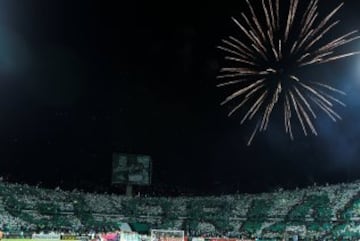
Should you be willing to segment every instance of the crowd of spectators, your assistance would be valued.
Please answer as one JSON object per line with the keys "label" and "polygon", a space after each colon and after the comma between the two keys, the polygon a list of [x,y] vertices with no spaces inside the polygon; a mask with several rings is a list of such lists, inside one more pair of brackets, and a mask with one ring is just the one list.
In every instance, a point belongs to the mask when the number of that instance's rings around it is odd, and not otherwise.
{"label": "crowd of spectators", "polygon": [[245,235],[272,238],[276,238],[286,233],[296,233],[300,235],[310,235],[316,238],[331,236],[355,235],[360,237],[360,230],[357,225],[360,220],[360,182],[343,184],[320,186],[315,185],[304,189],[288,190],[280,189],[271,193],[226,195],[220,196],[167,198],[163,197],[129,197],[112,194],[99,194],[76,191],[65,191],[60,188],[48,189],[22,184],[0,182],[0,229],[9,231],[62,230],[112,230],[117,227],[123,222],[134,223],[145,223],[154,228],[182,229],[191,235],[239,237]]}

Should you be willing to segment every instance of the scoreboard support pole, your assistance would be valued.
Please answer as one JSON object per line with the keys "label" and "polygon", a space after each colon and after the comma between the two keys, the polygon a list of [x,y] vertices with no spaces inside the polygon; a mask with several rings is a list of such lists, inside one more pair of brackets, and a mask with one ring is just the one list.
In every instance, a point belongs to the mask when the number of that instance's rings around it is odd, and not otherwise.
{"label": "scoreboard support pole", "polygon": [[131,197],[133,196],[133,185],[131,184],[127,184],[126,187],[126,196]]}

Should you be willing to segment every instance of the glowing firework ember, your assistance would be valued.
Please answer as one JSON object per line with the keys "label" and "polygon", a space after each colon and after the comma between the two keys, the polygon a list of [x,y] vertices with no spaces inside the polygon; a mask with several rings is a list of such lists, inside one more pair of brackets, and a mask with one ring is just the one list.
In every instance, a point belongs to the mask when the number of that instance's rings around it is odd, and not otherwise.
{"label": "glowing firework ember", "polygon": [[313,122],[316,117],[315,110],[323,110],[334,122],[342,118],[333,109],[333,104],[346,105],[333,95],[345,93],[324,83],[304,80],[297,73],[304,67],[311,65],[327,63],[358,54],[359,52],[340,54],[335,53],[336,49],[359,38],[357,30],[350,32],[330,41],[325,40],[324,36],[341,21],[332,21],[333,17],[344,4],[340,4],[324,18],[318,21],[318,0],[311,0],[304,11],[300,11],[299,0],[290,0],[290,4],[286,8],[287,14],[282,18],[279,0],[262,0],[261,9],[258,14],[248,0],[246,0],[250,11],[249,15],[241,13],[241,20],[232,19],[244,35],[241,40],[231,36],[224,40],[222,46],[217,47],[227,53],[225,59],[236,63],[236,67],[221,68],[221,75],[217,78],[227,80],[218,87],[236,85],[240,85],[239,89],[227,97],[221,104],[223,105],[240,97],[242,101],[234,106],[229,113],[229,117],[242,107],[249,106],[248,110],[242,119],[241,124],[248,120],[252,120],[256,116],[258,120],[255,128],[248,141],[249,146],[258,131],[265,131],[268,127],[270,117],[274,109],[279,103],[283,103],[283,109],[285,130],[293,140],[292,120],[295,115],[305,135],[311,134],[318,135]]}

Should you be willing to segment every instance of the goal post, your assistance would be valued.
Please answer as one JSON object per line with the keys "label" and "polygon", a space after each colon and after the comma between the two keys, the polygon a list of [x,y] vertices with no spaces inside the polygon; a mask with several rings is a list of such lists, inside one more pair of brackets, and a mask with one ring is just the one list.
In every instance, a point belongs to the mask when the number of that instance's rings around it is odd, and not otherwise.
{"label": "goal post", "polygon": [[184,241],[184,231],[182,230],[168,230],[156,229],[152,229],[151,232],[151,241]]}

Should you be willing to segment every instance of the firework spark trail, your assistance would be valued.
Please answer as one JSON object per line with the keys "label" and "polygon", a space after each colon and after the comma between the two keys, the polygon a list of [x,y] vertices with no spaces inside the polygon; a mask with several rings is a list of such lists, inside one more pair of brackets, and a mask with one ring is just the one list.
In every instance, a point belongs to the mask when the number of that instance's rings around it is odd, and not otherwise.
{"label": "firework spark trail", "polygon": [[275,32],[276,28],[275,24],[275,19],[273,5],[271,0],[268,0],[268,3],[270,11],[271,20],[272,26],[272,28]]}
{"label": "firework spark trail", "polygon": [[271,48],[277,61],[278,61],[280,60],[279,55],[277,52],[276,47],[275,49],[274,38],[271,34],[270,31],[267,31],[269,39],[270,39],[270,43],[272,48]]}
{"label": "firework spark trail", "polygon": [[222,83],[217,85],[217,87],[221,87],[231,85],[240,83],[245,82],[250,80],[246,79],[241,79],[239,80],[235,80]]}
{"label": "firework spark trail", "polygon": [[290,28],[292,26],[295,18],[296,10],[297,12],[298,2],[300,0],[294,0],[293,6],[291,14],[290,24]]}
{"label": "firework spark trail", "polygon": [[[299,108],[300,112],[304,118],[308,126],[312,132],[313,134],[317,136],[318,134],[307,112],[301,103],[295,95],[291,93],[293,96],[296,103]],[[315,114],[312,109],[308,102],[306,100],[296,88],[295,91],[300,96],[300,100],[302,100],[307,107],[307,108],[313,116],[314,120],[316,118]]]}
{"label": "firework spark trail", "polygon": [[247,98],[245,99],[238,105],[231,110],[228,115],[229,117],[234,113],[246,103],[249,99],[250,98]]}
{"label": "firework spark trail", "polygon": [[309,27],[305,29],[304,33],[308,32],[310,28],[311,27],[312,27],[318,16],[318,13],[317,13],[313,15],[310,20],[308,24]]}
{"label": "firework spark trail", "polygon": [[298,43],[297,39],[292,46],[290,53],[291,54],[293,54],[298,44]]}
{"label": "firework spark trail", "polygon": [[[301,31],[299,36],[299,40],[300,42],[304,40],[304,38],[309,38],[311,34],[310,31],[315,31],[310,28],[313,26],[313,25],[318,16],[317,12],[316,14],[317,7],[315,4],[311,9],[308,16],[307,17],[305,21],[305,24],[302,26]],[[296,47],[296,51],[298,51],[300,49],[297,45]]]}
{"label": "firework spark trail", "polygon": [[267,52],[266,51],[266,48],[264,48],[258,39],[252,31],[247,31],[243,25],[237,20],[234,18],[232,18],[233,20],[247,37],[251,40],[252,44],[251,46],[255,49],[257,53],[259,53],[266,61],[267,59],[264,52],[263,51]]}
{"label": "firework spark trail", "polygon": [[[303,37],[306,32],[307,34],[307,38],[310,39],[316,35],[327,23],[336,12],[340,9],[342,5],[341,5],[332,12],[314,29],[309,31],[309,30],[313,25],[318,15],[319,14],[315,13],[316,9],[317,9],[315,5],[310,12],[310,14],[307,19],[306,24],[301,32],[300,37],[301,38]],[[338,22],[337,20],[336,22],[332,24],[328,27],[320,34],[309,44],[304,48],[306,52],[309,48],[323,37],[323,35],[336,25]],[[297,50],[300,50],[300,47],[298,47]]]}
{"label": "firework spark trail", "polygon": [[267,129],[270,117],[271,114],[274,107],[278,101],[280,95],[282,91],[282,87],[280,81],[277,86],[276,91],[274,92],[272,100],[266,108],[265,114],[263,116],[263,121],[262,119],[260,130],[263,131]]}
{"label": "firework spark trail", "polygon": [[290,75],[289,78],[294,80],[298,82],[300,82],[300,79],[297,77],[293,75]]}
{"label": "firework spark trail", "polygon": [[257,93],[257,91],[265,86],[264,84],[263,84],[259,86],[254,89],[246,95],[244,100],[238,105],[231,110],[228,115],[229,116],[230,116],[245,104],[256,91]]}
{"label": "firework spark trail", "polygon": [[[251,62],[252,65],[257,66],[257,64],[252,61],[249,61],[247,57],[244,55],[238,52],[225,47],[219,46],[218,49],[220,49],[229,53],[240,57],[249,62]],[[228,57],[227,55],[226,57]]]}
{"label": "firework spark trail", "polygon": [[337,122],[337,117],[340,121],[341,119],[341,117],[335,112],[325,103],[321,100],[313,96],[309,98],[319,107],[335,122]]}
{"label": "firework spark trail", "polygon": [[303,15],[307,17],[306,18],[305,22],[302,26],[302,29],[299,37],[300,39],[310,30],[318,16],[317,9],[317,0],[316,2],[315,0],[314,5],[312,5],[308,14],[309,15]]}
{"label": "firework spark trail", "polygon": [[[251,96],[255,94],[258,90],[264,87],[264,85],[261,85],[257,87],[250,92],[246,95],[244,101],[239,104],[239,105],[232,109],[228,115],[231,116],[236,110],[242,106],[249,100]],[[252,119],[252,116],[254,115],[251,115],[250,119]]]}
{"label": "firework spark trail", "polygon": [[283,58],[282,51],[282,43],[281,39],[279,39],[278,44],[278,50],[279,58],[282,59]]}
{"label": "firework spark trail", "polygon": [[300,24],[302,26],[306,26],[306,22],[305,22],[307,17],[308,17],[309,12],[313,9],[313,5],[315,4],[316,5],[317,0],[311,0],[311,1],[308,6],[306,10],[305,11]]}
{"label": "firework spark trail", "polygon": [[237,43],[238,45],[238,47],[241,47],[246,50],[242,52],[245,54],[250,56],[248,57],[253,57],[251,58],[255,59],[254,52],[244,44],[240,41],[232,36],[229,36],[229,39]]}
{"label": "firework spark trail", "polygon": [[261,84],[263,85],[260,85],[255,88],[245,96],[245,98],[249,98],[254,94],[260,89],[264,87],[265,85],[266,84]]}
{"label": "firework spark trail", "polygon": [[301,82],[300,81],[300,85],[309,91],[313,94],[318,98],[324,102],[328,105],[332,107],[332,103],[330,102],[323,96],[319,93],[313,88],[312,87]]}
{"label": "firework spark trail", "polygon": [[268,28],[270,32],[272,35],[273,30],[270,18],[269,13],[265,4],[265,0],[262,0],[262,5],[266,20],[267,26],[267,30]]}
{"label": "firework spark trail", "polygon": [[319,90],[320,93],[327,98],[331,100],[344,107],[346,107],[346,104],[340,100],[324,92]]}
{"label": "firework spark trail", "polygon": [[249,0],[246,0],[248,6],[251,12],[253,21],[254,21],[255,25],[257,28],[263,39],[265,40],[265,35],[262,29],[258,19],[253,9],[251,4],[250,4]]}
{"label": "firework spark trail", "polygon": [[351,38],[347,40],[345,40],[341,42],[342,44],[343,45],[349,43],[358,39],[360,39],[360,36],[356,36],[356,37]]}
{"label": "firework spark trail", "polygon": [[261,106],[264,102],[265,98],[267,94],[267,93],[267,92],[263,94],[265,94],[261,101],[257,104],[256,108],[253,110],[251,114],[248,118],[248,120],[251,120],[255,115],[257,113]]}
{"label": "firework spark trail", "polygon": [[256,46],[257,45],[252,44],[251,45],[254,49],[258,51],[258,52],[264,60],[268,60],[264,53]]}
{"label": "firework spark trail", "polygon": [[265,98],[268,92],[266,89],[263,93],[256,101],[245,115],[241,121],[240,123],[242,124],[248,119],[249,115],[256,111],[257,110],[259,109],[257,108],[260,104],[260,107],[264,101]]}
{"label": "firework spark trail", "polygon": [[253,59],[254,56],[249,53],[246,52],[242,47],[235,44],[229,41],[225,40],[222,42],[230,47],[234,48],[236,50],[231,50],[231,49],[220,46],[217,47],[224,50],[225,51],[229,51],[227,52],[232,53],[243,57],[249,60]]}
{"label": "firework spark trail", "polygon": [[288,94],[285,94],[285,103],[284,101],[286,116],[285,120],[286,124],[286,133],[289,133],[291,141],[292,139],[293,141],[293,137],[291,123],[291,116],[292,118],[291,112],[291,108],[288,96]]}
{"label": "firework spark trail", "polygon": [[297,8],[298,4],[298,0],[291,0],[290,3],[290,10],[289,8],[287,23],[285,32],[284,41],[285,42],[287,42],[289,35],[291,29],[293,24]]}
{"label": "firework spark trail", "polygon": [[323,87],[331,91],[338,93],[342,95],[346,95],[346,93],[329,85],[319,82],[310,82],[312,83],[319,86]]}
{"label": "firework spark trail", "polygon": [[259,128],[259,122],[258,122],[250,137],[248,141],[247,146],[250,146]]}
{"label": "firework spark trail", "polygon": [[298,62],[302,62],[303,59],[311,55],[308,53],[307,53],[303,55],[298,59],[297,63]]}
{"label": "firework spark trail", "polygon": [[286,42],[289,34],[290,28],[290,27],[291,11],[293,3],[293,0],[290,0],[290,5],[288,13],[287,21],[284,38],[284,42]]}
{"label": "firework spark trail", "polygon": [[[299,69],[311,65],[327,63],[360,54],[360,51],[337,54],[337,49],[360,38],[357,30],[346,33],[341,36],[319,44],[332,29],[339,25],[340,20],[332,21],[336,13],[343,7],[344,3],[340,4],[323,18],[319,20],[318,6],[319,0],[311,0],[303,13],[299,12],[300,0],[290,0],[283,20],[280,11],[280,0],[260,0],[260,13],[255,11],[249,0],[245,0],[251,14],[241,13],[241,21],[231,18],[246,38],[239,39],[231,36],[226,40],[222,40],[223,46],[217,47],[227,53],[225,59],[239,66],[221,69],[222,74],[217,77],[220,79],[235,78],[217,85],[218,87],[231,86],[237,84],[242,85],[239,89],[228,96],[221,104],[222,105],[241,97],[242,101],[229,111],[229,117],[251,102],[250,107],[242,119],[241,125],[247,120],[251,120],[256,116],[260,115],[257,124],[247,144],[251,144],[257,132],[267,130],[271,116],[280,99],[284,104],[284,121],[285,131],[293,140],[292,121],[292,112],[296,113],[304,135],[310,134],[318,135],[313,122],[316,116],[315,110],[319,109],[326,113],[333,121],[342,119],[333,109],[333,103],[344,106],[346,105],[332,94],[345,94],[345,93],[329,85],[319,82],[313,82],[301,79],[293,74],[288,73],[288,67],[291,66]],[[258,18],[259,14],[265,17]],[[318,109],[313,109],[313,105]]]}
{"label": "firework spark trail", "polygon": [[289,91],[290,96],[296,113],[299,121],[301,125],[305,136],[307,136],[307,132],[304,122],[302,118],[299,110],[298,107],[297,103],[293,94],[292,91]]}
{"label": "firework spark trail", "polygon": [[319,37],[317,37],[305,47],[305,51],[306,51],[310,48],[317,42],[329,31],[339,23],[340,22],[339,20],[333,23],[324,30],[317,36]]}
{"label": "firework spark trail", "polygon": [[[346,40],[333,41],[333,43],[330,43],[322,47],[322,49],[320,49],[314,52],[315,53],[322,53],[326,51],[330,51],[341,46],[351,42],[360,38],[360,36],[357,36],[350,39]],[[320,59],[319,63],[325,63],[347,57],[359,54],[359,51],[355,52],[336,56],[330,56],[326,59]],[[340,37],[343,38],[344,36]],[[335,57],[337,58],[334,58]],[[328,61],[329,60],[331,61]]]}
{"label": "firework spark trail", "polygon": [[[345,42],[342,42],[344,39],[354,34],[359,33],[357,32],[359,31],[355,30],[353,31],[352,31],[339,37],[340,38],[335,39],[321,47],[318,48],[315,52],[315,53],[327,51],[331,50],[339,46],[340,43],[341,45]],[[358,35],[357,37],[359,37]]]}
{"label": "firework spark trail", "polygon": [[301,62],[307,57],[312,55],[308,53],[307,53],[300,58],[297,62],[300,63],[299,66],[300,67],[312,64],[312,63],[319,62],[322,58],[327,56],[333,54],[332,50],[331,52],[327,52],[317,55],[313,57],[312,58],[311,60],[306,62]]}
{"label": "firework spark trail", "polygon": [[294,89],[297,94],[303,102],[312,115],[314,119],[317,118],[317,117],[311,106],[306,99],[295,85]]}
{"label": "firework spark trail", "polygon": [[243,13],[241,13],[241,14],[243,18],[246,22],[250,29],[255,35],[258,39],[262,39],[263,41],[263,37],[261,33],[256,29],[255,28],[251,23],[247,16]]}
{"label": "firework spark trail", "polygon": [[297,53],[306,42],[311,36],[314,30],[310,30],[302,40],[296,47],[295,53]]}
{"label": "firework spark trail", "polygon": [[239,62],[245,63],[250,65],[257,66],[257,64],[251,61],[249,61],[245,59],[241,58],[231,57],[227,56],[225,59],[234,61]]}
{"label": "firework spark trail", "polygon": [[284,122],[285,132],[288,133],[288,113],[287,104],[285,100],[284,103]]}
{"label": "firework spark trail", "polygon": [[320,59],[313,59],[309,61],[301,64],[298,66],[301,67],[314,64],[317,63],[321,62],[320,61]]}
{"label": "firework spark trail", "polygon": [[230,72],[230,73],[222,75],[217,76],[217,78],[221,78],[236,77],[241,76],[258,75],[265,75],[268,73],[265,71],[266,72],[254,70],[250,68],[224,68],[220,71],[225,72]]}
{"label": "firework spark trail", "polygon": [[250,34],[244,27],[243,25],[238,22],[235,18],[232,18],[233,20],[238,26],[247,37],[254,43],[254,39],[253,38]]}
{"label": "firework spark trail", "polygon": [[241,95],[242,95],[248,91],[252,89],[258,85],[264,82],[265,79],[261,79],[252,84],[244,88],[243,88],[229,96],[220,104],[223,105],[235,98]]}
{"label": "firework spark trail", "polygon": [[262,54],[266,55],[267,48],[266,50],[266,48],[261,42],[255,34],[251,31],[250,30],[250,34],[254,39],[257,44],[257,45],[255,46],[260,47]]}
{"label": "firework spark trail", "polygon": [[[253,68],[245,67],[243,68],[224,68],[220,71],[223,72],[229,72],[229,74],[233,73],[241,76],[254,75],[269,75],[269,72],[267,71],[260,70],[256,70]],[[222,75],[220,75],[219,77],[220,79]]]}
{"label": "firework spark trail", "polygon": [[338,7],[334,9],[331,13],[326,16],[325,19],[321,22],[320,23],[316,29],[314,30],[313,35],[317,34],[328,22],[336,13],[344,4],[345,3],[341,3]]}
{"label": "firework spark trail", "polygon": [[243,58],[235,57],[226,56],[225,59],[234,61],[239,62],[245,63],[250,65],[257,66],[259,65],[252,61],[249,61]]}
{"label": "firework spark trail", "polygon": [[338,60],[344,58],[351,56],[360,54],[360,51],[356,51],[358,52],[354,52],[340,55],[334,56],[330,58],[325,59],[320,61],[319,63],[324,64],[322,63],[327,63],[329,62]]}
{"label": "firework spark trail", "polygon": [[[230,78],[239,77],[246,75],[247,74],[241,73],[236,73],[232,74],[226,74],[217,76],[218,79],[226,78]],[[249,75],[248,73],[247,75]]]}
{"label": "firework spark trail", "polygon": [[281,30],[280,29],[280,19],[279,4],[279,0],[276,0],[275,6],[276,10],[276,21],[277,31]]}

